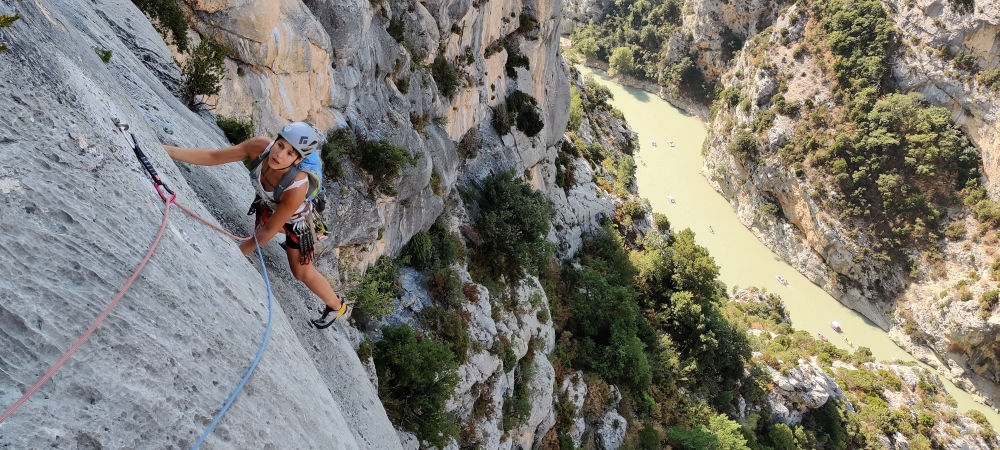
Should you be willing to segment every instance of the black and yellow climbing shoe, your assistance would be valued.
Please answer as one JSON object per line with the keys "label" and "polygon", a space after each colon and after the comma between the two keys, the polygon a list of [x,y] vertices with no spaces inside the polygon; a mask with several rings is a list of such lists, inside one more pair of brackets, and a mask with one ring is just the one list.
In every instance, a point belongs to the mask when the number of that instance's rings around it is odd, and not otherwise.
{"label": "black and yellow climbing shoe", "polygon": [[[336,310],[326,305],[320,318],[312,320],[311,323],[318,329],[324,329],[329,327],[335,323],[339,319],[343,316],[348,315],[349,317],[349,312],[353,305],[342,299],[341,302],[342,304],[340,310]],[[326,320],[331,313],[336,313],[332,319]]]}

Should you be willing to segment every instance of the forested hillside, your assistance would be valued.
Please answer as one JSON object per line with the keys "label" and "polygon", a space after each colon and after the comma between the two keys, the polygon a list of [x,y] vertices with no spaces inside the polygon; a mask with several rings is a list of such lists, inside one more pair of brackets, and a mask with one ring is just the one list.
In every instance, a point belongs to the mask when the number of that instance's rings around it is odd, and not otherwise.
{"label": "forested hillside", "polygon": [[[993,260],[995,203],[988,193],[992,178],[983,164],[983,128],[964,116],[980,114],[979,109],[959,111],[939,91],[914,82],[918,76],[939,77],[938,65],[924,72],[902,65],[928,55],[932,62],[945,61],[948,77],[969,90],[954,102],[968,105],[995,96],[997,56],[976,39],[999,22],[995,8],[982,2],[951,2],[938,19],[925,18],[930,29],[915,25],[932,11],[926,2],[818,1],[753,2],[762,8],[748,15],[746,5],[710,2],[576,2],[567,7],[576,23],[569,35],[579,59],[605,65],[624,82],[630,77],[655,83],[669,100],[712,103],[704,175],[730,199],[742,218],[769,246],[843,301],[887,328],[894,326],[894,337],[926,346],[941,354],[956,350],[966,355],[947,365],[979,373],[988,357],[962,341],[985,331],[996,303]],[[731,325],[754,335],[743,345],[738,338],[713,358],[723,369],[745,344],[752,352],[746,378],[734,377],[728,389],[718,376],[706,376],[681,342],[676,350],[677,366],[701,377],[678,376],[677,380],[708,380],[679,390],[716,408],[711,410],[738,419],[751,448],[789,448],[772,421],[782,416],[773,405],[754,410],[750,387],[762,363],[776,380],[790,372],[789,360],[818,365],[844,392],[842,399],[821,404],[841,404],[835,419],[822,406],[791,426],[798,448],[846,448],[899,445],[901,437],[913,448],[961,447],[947,427],[965,423],[938,405],[947,401],[938,388],[917,385],[936,379],[923,369],[870,363],[863,354],[845,355],[803,333],[789,332],[781,320],[745,303],[724,301],[725,287],[714,304],[708,291],[690,296],[674,285],[653,295],[659,302],[640,299],[651,292],[643,281],[637,282],[638,303],[650,326],[678,342],[676,310],[692,299],[705,318],[717,311],[727,312]],[[648,263],[646,241],[621,238],[640,280]],[[697,348],[708,351],[722,319],[699,321]],[[911,296],[931,290],[940,314],[930,313],[922,303],[910,303]],[[964,302],[983,322],[961,320],[946,312]],[[970,411],[983,425],[983,448],[998,445],[984,417]],[[843,425],[841,431],[813,428],[815,414],[824,414],[821,423]],[[705,23],[727,23],[715,37],[704,31]],[[747,408],[725,409],[726,392]],[[990,394],[994,390],[977,381],[963,386]],[[942,332],[949,320],[961,322],[955,334]],[[762,382],[772,399],[781,383]],[[714,424],[704,414],[698,423],[710,431]],[[682,442],[668,431],[662,435],[675,446]],[[917,396],[910,403],[900,402],[900,393]],[[742,420],[758,412],[765,420]],[[925,331],[928,318],[936,334]],[[683,232],[669,234],[680,243]],[[660,279],[682,276],[670,271]],[[907,288],[912,281],[927,288]],[[682,274],[699,273],[682,267]]]}

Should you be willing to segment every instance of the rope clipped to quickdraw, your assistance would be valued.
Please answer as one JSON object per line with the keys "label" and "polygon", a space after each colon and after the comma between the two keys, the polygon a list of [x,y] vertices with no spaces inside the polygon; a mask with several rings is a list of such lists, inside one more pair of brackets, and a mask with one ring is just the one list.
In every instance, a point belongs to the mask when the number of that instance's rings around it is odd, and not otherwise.
{"label": "rope clipped to quickdraw", "polygon": [[[153,242],[136,269],[116,294],[110,303],[83,334],[41,378],[24,393],[22,397],[0,414],[0,425],[11,416],[52,377],[85,342],[118,304],[150,260],[164,233],[168,222],[170,206],[175,205],[194,218],[236,240],[245,240],[250,238],[236,236],[224,229],[208,221],[182,205],[176,202],[177,195],[160,177],[138,145],[133,134],[126,134],[129,126],[114,119],[115,126],[132,146],[135,155],[150,176],[158,194],[165,203],[163,219]],[[252,237],[257,245],[256,249],[262,268],[268,295],[268,320],[263,339],[255,358],[237,386],[193,448],[197,449],[210,434],[216,425],[232,404],[257,366],[268,342],[273,320],[273,294],[260,246],[255,233]],[[164,192],[169,193],[168,197]]]}
{"label": "rope clipped to quickdraw", "polygon": [[[256,356],[240,381],[216,416],[193,446],[191,450],[197,450],[214,429],[217,424],[228,410],[245,385],[257,366],[268,343],[273,321],[273,294],[262,252],[255,232],[252,236],[256,245],[256,252],[260,260],[268,296],[268,320],[264,335]],[[204,219],[187,208],[173,201],[177,197],[160,178],[138,145],[134,136],[130,134],[134,152],[153,180],[161,197],[164,197],[160,187],[173,195],[168,204],[174,203],[185,212],[205,224],[237,240],[244,240],[249,239],[236,236]],[[124,137],[129,126],[116,120],[115,124]]]}
{"label": "rope clipped to quickdraw", "polygon": [[160,178],[158,174],[144,153],[137,144],[134,134],[130,133],[126,134],[126,132],[129,128],[129,125],[121,122],[117,119],[113,119],[113,123],[123,136],[132,146],[134,152],[137,158],[143,166],[152,179],[158,193],[163,200],[166,201],[166,197],[160,190],[161,187],[174,197],[177,196]]}

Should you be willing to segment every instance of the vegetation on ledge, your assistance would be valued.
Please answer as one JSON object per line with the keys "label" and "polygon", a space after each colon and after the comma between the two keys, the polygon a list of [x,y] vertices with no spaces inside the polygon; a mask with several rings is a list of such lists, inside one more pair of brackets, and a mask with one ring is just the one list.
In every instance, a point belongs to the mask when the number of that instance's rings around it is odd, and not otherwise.
{"label": "vegetation on ledge", "polygon": [[[899,94],[891,79],[890,65],[900,47],[899,34],[882,4],[876,0],[799,1],[789,14],[789,23],[805,22],[804,39],[798,43],[790,42],[787,28],[778,33],[782,38],[775,43],[771,30],[765,30],[747,45],[748,59],[754,62],[753,70],[775,77],[779,88],[768,104],[763,104],[746,127],[737,131],[732,117],[723,129],[734,136],[726,149],[751,164],[766,156],[765,141],[778,115],[794,118],[794,133],[777,153],[783,165],[793,169],[798,177],[811,180],[811,196],[828,210],[838,212],[842,221],[869,235],[871,245],[862,249],[858,257],[905,264],[904,248],[935,249],[943,232],[938,230],[947,209],[977,188],[981,162],[976,149],[955,125],[948,110],[931,106],[919,93]],[[833,101],[815,102],[807,92],[802,101],[788,101],[792,74],[775,70],[767,55],[772,47],[794,47],[795,59],[808,53],[830,86]],[[729,117],[750,113],[753,105],[736,84],[721,91],[712,111],[731,110]]]}
{"label": "vegetation on ledge", "polygon": [[[710,103],[715,94],[715,84],[707,79],[695,62],[699,60],[699,49],[691,45],[692,36],[682,36],[681,27],[684,2],[680,0],[641,0],[614,2],[607,7],[601,20],[577,27],[571,35],[573,48],[586,58],[608,62],[613,73],[626,75],[656,83],[672,91],[687,95],[704,104]],[[729,30],[724,30],[725,39],[724,50],[727,60],[743,43]],[[672,51],[671,46],[683,47]]]}

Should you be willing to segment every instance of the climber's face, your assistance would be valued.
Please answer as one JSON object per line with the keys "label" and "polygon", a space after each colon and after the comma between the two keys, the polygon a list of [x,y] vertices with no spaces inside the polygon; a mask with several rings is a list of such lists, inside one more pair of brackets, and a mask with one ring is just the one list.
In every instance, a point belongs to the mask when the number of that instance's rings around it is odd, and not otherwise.
{"label": "climber's face", "polygon": [[298,163],[301,157],[297,151],[283,138],[279,137],[275,142],[271,150],[268,160],[271,169],[281,170],[286,169],[293,165]]}

